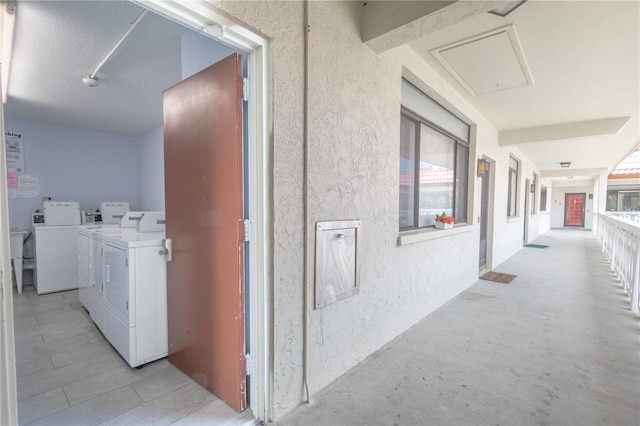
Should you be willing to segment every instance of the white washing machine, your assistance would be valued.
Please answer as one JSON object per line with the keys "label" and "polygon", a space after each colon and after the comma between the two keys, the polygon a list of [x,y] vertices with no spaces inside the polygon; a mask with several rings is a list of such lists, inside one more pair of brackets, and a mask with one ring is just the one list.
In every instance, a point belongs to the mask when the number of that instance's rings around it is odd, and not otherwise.
{"label": "white washing machine", "polygon": [[78,288],[78,248],[77,225],[56,225],[34,224],[35,232],[36,270],[36,278],[34,282],[37,294],[42,294]]}
{"label": "white washing machine", "polygon": [[36,276],[34,282],[38,294],[42,294],[78,288],[78,248],[77,229],[80,222],[80,211],[78,202],[44,202],[43,206],[45,223],[34,223]]}

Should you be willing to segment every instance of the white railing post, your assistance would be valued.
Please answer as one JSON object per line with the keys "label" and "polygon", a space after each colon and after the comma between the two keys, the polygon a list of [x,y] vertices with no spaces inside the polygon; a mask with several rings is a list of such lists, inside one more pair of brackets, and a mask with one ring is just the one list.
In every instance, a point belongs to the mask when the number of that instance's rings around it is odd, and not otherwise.
{"label": "white railing post", "polygon": [[631,309],[635,314],[640,314],[640,224],[635,217],[615,217],[611,215],[599,214],[600,224],[597,233],[597,237],[602,243],[602,251],[606,253],[609,258],[611,268],[616,274],[627,294],[630,298]]}

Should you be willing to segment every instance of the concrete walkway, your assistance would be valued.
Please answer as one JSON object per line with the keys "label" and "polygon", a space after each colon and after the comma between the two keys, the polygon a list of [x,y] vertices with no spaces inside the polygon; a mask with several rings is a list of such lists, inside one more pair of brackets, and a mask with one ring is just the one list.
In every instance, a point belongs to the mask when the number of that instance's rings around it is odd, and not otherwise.
{"label": "concrete walkway", "polygon": [[466,291],[373,355],[312,398],[312,404],[301,406],[279,421],[281,425],[640,425],[640,319],[630,312],[628,299],[608,266],[606,258],[591,232],[573,230],[554,230],[537,239],[534,243],[549,245],[546,249],[524,248],[495,270],[519,275],[508,285],[480,280]]}

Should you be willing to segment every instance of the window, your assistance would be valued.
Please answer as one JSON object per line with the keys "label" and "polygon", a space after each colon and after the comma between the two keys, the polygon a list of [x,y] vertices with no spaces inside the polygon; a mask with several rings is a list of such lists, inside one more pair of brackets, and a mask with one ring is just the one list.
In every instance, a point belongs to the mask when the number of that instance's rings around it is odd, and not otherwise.
{"label": "window", "polygon": [[547,211],[547,189],[546,185],[541,187],[540,204],[540,211]]}
{"label": "window", "polygon": [[509,160],[509,168],[508,191],[508,217],[513,217],[517,216],[518,194],[518,184],[519,162],[517,159],[510,155]]}
{"label": "window", "polygon": [[536,195],[535,191],[537,191],[538,184],[537,183],[538,179],[538,175],[535,173],[533,173],[532,183],[534,191],[532,193],[531,210],[531,214],[535,214],[537,213],[536,208]]}
{"label": "window", "polygon": [[[435,225],[435,215],[444,213],[454,216],[457,223],[465,223],[467,219],[468,150],[469,126],[403,79],[403,107],[401,113],[399,197],[399,229],[404,230],[424,228]],[[435,122],[429,119],[435,117]]]}
{"label": "window", "polygon": [[444,213],[454,216],[457,223],[465,223],[467,218],[468,146],[443,132],[431,126],[422,118],[403,109],[401,117],[400,174],[400,209],[399,224],[401,230],[430,227],[435,225],[435,215]]}
{"label": "window", "polygon": [[640,211],[640,190],[607,190],[607,211]]}

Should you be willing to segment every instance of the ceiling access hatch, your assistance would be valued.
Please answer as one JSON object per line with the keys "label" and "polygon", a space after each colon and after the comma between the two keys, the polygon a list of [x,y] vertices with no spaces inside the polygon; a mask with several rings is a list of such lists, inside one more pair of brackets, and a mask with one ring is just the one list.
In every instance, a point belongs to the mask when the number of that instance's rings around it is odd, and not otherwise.
{"label": "ceiling access hatch", "polygon": [[513,25],[504,27],[463,40],[430,51],[435,57],[472,96],[525,86],[534,86],[533,78],[529,69]]}

